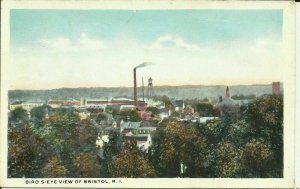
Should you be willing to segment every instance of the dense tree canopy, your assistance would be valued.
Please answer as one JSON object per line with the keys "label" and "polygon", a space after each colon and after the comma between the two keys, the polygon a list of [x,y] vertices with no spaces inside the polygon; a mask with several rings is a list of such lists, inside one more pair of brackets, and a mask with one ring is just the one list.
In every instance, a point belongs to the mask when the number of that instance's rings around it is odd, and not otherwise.
{"label": "dense tree canopy", "polygon": [[212,104],[207,102],[199,102],[201,103],[197,103],[196,106],[195,104],[197,112],[199,112],[199,114],[203,117],[215,116],[216,114],[216,113]]}
{"label": "dense tree canopy", "polygon": [[[12,110],[12,118],[8,134],[9,148],[8,159],[9,163],[8,167],[9,173],[9,177],[39,177],[42,175],[50,177],[60,176],[64,177],[87,176],[84,174],[77,174],[74,161],[80,157],[82,153],[91,153],[95,160],[95,143],[97,135],[96,129],[89,120],[82,120],[81,122],[77,111],[64,109],[51,110],[49,118],[45,117],[45,107],[37,107],[31,110],[32,118],[29,123],[27,111],[21,109]],[[96,167],[95,161],[91,162],[85,161],[88,163],[92,163],[88,166]]]}
{"label": "dense tree canopy", "polygon": [[152,112],[151,113],[152,117],[156,117],[160,114],[160,110],[158,108],[154,107],[147,107],[146,111]]}
{"label": "dense tree canopy", "polygon": [[156,176],[155,171],[153,167],[149,161],[145,156],[138,148],[135,142],[127,142],[121,153],[112,160],[111,169],[111,176],[114,177],[138,178],[145,178],[154,177]]}
{"label": "dense tree canopy", "polygon": [[[171,117],[160,122],[155,132],[151,133],[152,143],[147,153],[140,150],[135,141],[127,141],[117,129],[109,132],[109,142],[103,144],[103,148],[97,149],[95,144],[98,134],[95,121],[88,118],[81,120],[77,111],[72,108],[53,108],[45,106],[33,108],[29,113],[20,107],[10,112],[8,128],[8,177],[13,178],[27,177],[25,178],[46,177],[50,178],[61,177],[127,177],[131,178],[146,177],[195,177],[216,178],[220,177],[229,178],[279,178],[283,177],[283,96],[267,95],[255,98],[251,103],[242,106],[240,113],[225,113],[218,119],[205,122],[182,122],[178,121],[179,112],[173,113]],[[115,116],[123,117],[131,121],[142,121],[136,110],[118,111]],[[204,116],[213,116],[215,111],[211,104],[200,102],[197,107],[197,111]],[[158,109],[148,107],[148,111],[158,113]],[[98,119],[105,119],[100,115]]]}
{"label": "dense tree canopy", "polygon": [[108,143],[104,143],[103,150],[103,159],[101,162],[100,173],[101,177],[106,177],[104,178],[111,177],[112,177],[111,168],[112,160],[120,153],[121,149],[122,142],[120,139],[119,133],[115,132],[111,132],[109,135],[109,141]]}
{"label": "dense tree canopy", "polygon": [[206,160],[205,158],[207,151],[207,146],[206,142],[203,137],[200,136],[195,128],[185,127],[176,122],[169,122],[163,130],[159,131],[158,135],[153,140],[153,147],[151,151],[150,159],[158,164],[155,166],[158,172],[168,177],[175,177],[181,175],[181,164],[183,164],[187,167],[184,175],[191,177],[196,177],[201,175],[201,169],[205,166],[204,164]]}
{"label": "dense tree canopy", "polygon": [[64,167],[59,161],[57,157],[54,156],[50,158],[48,163],[46,165],[42,170],[42,175],[47,178],[56,178],[65,177],[66,175],[66,171],[67,171]]}
{"label": "dense tree canopy", "polygon": [[20,107],[15,108],[17,109],[12,110],[10,114],[11,114],[10,116],[9,123],[12,124],[23,122],[28,122],[29,120],[28,116],[28,112],[24,109]]}
{"label": "dense tree canopy", "polygon": [[102,121],[106,121],[107,120],[107,116],[106,113],[101,113],[97,116],[96,121],[98,123],[100,123]]}
{"label": "dense tree canopy", "polygon": [[8,177],[37,177],[41,175],[40,171],[43,167],[47,161],[48,156],[52,154],[51,150],[44,139],[37,135],[35,135],[33,131],[28,124],[24,123],[20,123],[17,127],[10,127],[8,130]]}
{"label": "dense tree canopy", "polygon": [[78,153],[73,160],[73,163],[75,167],[75,171],[74,173],[75,177],[84,178],[90,178],[99,177],[99,167],[97,164],[97,159],[95,155],[96,154],[90,153]]}

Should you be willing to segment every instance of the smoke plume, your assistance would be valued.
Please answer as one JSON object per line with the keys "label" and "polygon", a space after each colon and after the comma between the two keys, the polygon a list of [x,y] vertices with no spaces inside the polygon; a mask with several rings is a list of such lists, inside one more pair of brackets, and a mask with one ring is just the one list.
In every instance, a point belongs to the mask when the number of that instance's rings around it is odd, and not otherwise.
{"label": "smoke plume", "polygon": [[140,64],[133,69],[135,69],[148,66],[152,64],[153,63],[148,62],[144,62]]}

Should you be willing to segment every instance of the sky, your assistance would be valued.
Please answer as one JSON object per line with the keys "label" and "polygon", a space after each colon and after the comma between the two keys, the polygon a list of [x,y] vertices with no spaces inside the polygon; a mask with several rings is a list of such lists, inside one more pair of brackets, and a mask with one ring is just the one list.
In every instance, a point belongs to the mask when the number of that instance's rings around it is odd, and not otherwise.
{"label": "sky", "polygon": [[282,54],[282,10],[135,10],[21,10],[10,10],[10,43],[11,61],[9,67],[9,89],[50,89],[66,87],[118,87],[122,86],[133,87],[133,68],[144,62],[151,62],[152,65],[137,70],[138,85],[141,85],[142,76],[146,80],[152,76],[154,86],[163,85],[225,85],[270,83],[274,81],[282,81],[284,62]]}

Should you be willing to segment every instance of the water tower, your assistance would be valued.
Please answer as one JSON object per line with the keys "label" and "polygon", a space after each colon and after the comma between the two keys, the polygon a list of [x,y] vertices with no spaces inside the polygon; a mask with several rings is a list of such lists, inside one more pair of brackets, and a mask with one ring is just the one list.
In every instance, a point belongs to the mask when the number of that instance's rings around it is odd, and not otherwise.
{"label": "water tower", "polygon": [[151,77],[148,79],[148,97],[150,100],[153,96],[153,81]]}

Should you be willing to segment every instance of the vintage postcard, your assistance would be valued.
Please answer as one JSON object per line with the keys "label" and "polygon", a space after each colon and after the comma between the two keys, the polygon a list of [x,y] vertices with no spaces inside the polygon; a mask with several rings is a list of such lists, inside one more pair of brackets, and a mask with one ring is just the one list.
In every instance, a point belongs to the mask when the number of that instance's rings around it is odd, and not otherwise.
{"label": "vintage postcard", "polygon": [[295,75],[295,4],[291,1],[161,1],[107,1],[103,0],[85,1],[7,1],[3,0],[1,14],[1,187],[61,187],[118,188],[294,188]]}

